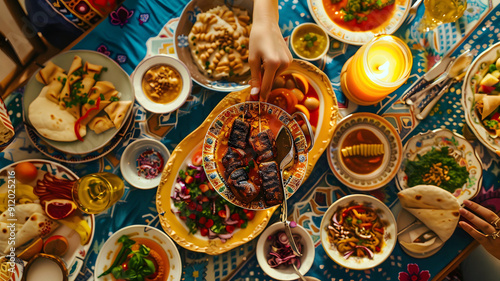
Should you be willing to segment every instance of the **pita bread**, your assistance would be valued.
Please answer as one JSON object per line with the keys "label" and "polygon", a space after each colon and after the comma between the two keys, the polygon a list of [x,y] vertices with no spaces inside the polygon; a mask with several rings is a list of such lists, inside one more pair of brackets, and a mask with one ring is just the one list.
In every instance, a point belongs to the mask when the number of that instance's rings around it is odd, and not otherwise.
{"label": "pita bread", "polygon": [[89,129],[93,130],[96,134],[99,134],[109,129],[114,127],[114,125],[112,121],[106,116],[102,116],[100,117],[96,117],[90,121],[89,125]]}
{"label": "pita bread", "polygon": [[[46,96],[47,86],[42,89],[40,95],[29,105],[28,116],[30,122],[37,131],[39,133],[44,137],[51,140],[67,142],[75,141],[78,139],[74,131],[75,124],[77,119],[67,111],[61,108],[56,104],[50,101]],[[86,134],[86,126],[81,125],[79,129],[79,133],[83,138]]]}
{"label": "pita bread", "polygon": [[108,115],[111,120],[117,129],[120,128],[121,125],[127,113],[129,108],[132,103],[131,101],[118,101],[112,103],[103,110],[108,114]]}
{"label": "pita bread", "polygon": [[406,189],[398,193],[398,196],[403,207],[418,219],[437,235],[444,242],[448,240],[454,232],[459,220],[459,212],[460,205],[457,199],[452,194],[445,190],[436,186],[426,185],[420,185]]}
{"label": "pita bread", "polygon": [[18,226],[16,229],[15,241],[14,245],[10,245],[2,250],[6,253],[10,250],[11,246],[15,248],[20,248],[24,244],[34,238],[39,237],[45,237],[57,228],[59,224],[45,215],[45,213],[33,213],[25,223],[20,227]]}
{"label": "pita bread", "polygon": [[[15,219],[17,219],[16,223],[24,224],[29,218],[33,213],[44,213],[44,211],[41,205],[36,203],[29,203],[27,204],[19,204],[15,206]],[[0,216],[0,222],[8,222],[9,217],[11,219],[9,210],[5,210]]]}

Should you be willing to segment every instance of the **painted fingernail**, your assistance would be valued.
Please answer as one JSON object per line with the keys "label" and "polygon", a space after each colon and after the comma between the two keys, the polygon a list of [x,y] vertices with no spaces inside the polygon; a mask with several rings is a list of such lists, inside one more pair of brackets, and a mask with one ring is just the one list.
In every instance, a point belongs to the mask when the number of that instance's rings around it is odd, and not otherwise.
{"label": "painted fingernail", "polygon": [[253,87],[251,90],[250,95],[258,95],[260,90],[258,87]]}

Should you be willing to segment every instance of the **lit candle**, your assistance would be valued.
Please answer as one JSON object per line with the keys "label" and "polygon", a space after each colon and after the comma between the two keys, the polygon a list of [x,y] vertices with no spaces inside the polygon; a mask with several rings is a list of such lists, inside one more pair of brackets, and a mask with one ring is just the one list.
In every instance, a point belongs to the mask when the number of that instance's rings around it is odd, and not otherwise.
{"label": "lit candle", "polygon": [[396,37],[389,35],[376,36],[376,37],[366,44],[361,47],[352,58],[347,61],[342,70],[341,77],[341,84],[342,90],[346,97],[356,103],[362,105],[372,105],[382,100],[399,87],[407,80],[411,71],[412,63],[412,57],[410,49],[403,41]]}

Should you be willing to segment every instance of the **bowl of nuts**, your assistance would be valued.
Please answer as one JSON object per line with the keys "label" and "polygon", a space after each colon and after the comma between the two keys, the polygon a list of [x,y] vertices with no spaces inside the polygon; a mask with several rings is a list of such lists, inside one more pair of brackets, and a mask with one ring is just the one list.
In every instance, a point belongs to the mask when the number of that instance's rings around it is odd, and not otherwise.
{"label": "bowl of nuts", "polygon": [[174,57],[166,55],[156,55],[147,58],[140,62],[134,71],[131,76],[135,92],[136,100],[148,111],[155,113],[169,113],[175,111],[185,103],[191,92],[192,85],[190,73],[184,63]]}

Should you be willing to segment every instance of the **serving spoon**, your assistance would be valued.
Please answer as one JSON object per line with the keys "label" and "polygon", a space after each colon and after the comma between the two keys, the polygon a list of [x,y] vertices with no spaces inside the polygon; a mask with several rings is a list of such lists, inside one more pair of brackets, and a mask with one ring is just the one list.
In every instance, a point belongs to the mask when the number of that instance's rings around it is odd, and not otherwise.
{"label": "serving spoon", "polygon": [[294,154],[295,150],[292,136],[287,127],[282,126],[280,130],[276,139],[277,153],[276,162],[279,163],[280,175],[283,194],[282,211],[282,215],[281,220],[283,223],[285,228],[285,232],[288,238],[293,253],[299,257],[303,256],[298,249],[294,239],[288,222],[287,221],[288,213],[287,206],[287,202],[288,192],[287,192],[283,175],[284,170],[293,164]]}

